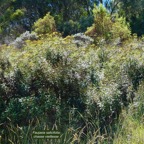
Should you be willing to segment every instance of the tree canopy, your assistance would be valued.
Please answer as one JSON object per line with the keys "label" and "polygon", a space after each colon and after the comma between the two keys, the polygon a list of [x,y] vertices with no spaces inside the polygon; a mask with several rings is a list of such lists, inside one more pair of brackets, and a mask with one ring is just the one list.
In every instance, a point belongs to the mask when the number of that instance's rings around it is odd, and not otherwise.
{"label": "tree canopy", "polygon": [[[144,33],[143,26],[144,8],[143,10],[144,4],[144,0],[138,0],[140,1],[135,0],[131,1],[132,0],[68,0],[70,1],[64,0],[42,0],[44,1],[38,0],[1,0],[0,3],[0,32],[7,32],[12,33],[17,35],[23,31],[30,30],[30,32],[35,21],[36,21],[40,18],[44,17],[48,12],[54,17],[56,21],[57,29],[65,35],[86,31],[87,27],[91,26],[93,22],[93,15],[92,10],[94,6],[94,4],[99,5],[100,3],[104,5],[108,10],[111,14],[118,13],[120,17],[121,16],[126,17],[127,22],[129,22],[133,33],[138,33],[136,34],[141,35]],[[67,28],[72,30],[71,32],[67,32]]]}

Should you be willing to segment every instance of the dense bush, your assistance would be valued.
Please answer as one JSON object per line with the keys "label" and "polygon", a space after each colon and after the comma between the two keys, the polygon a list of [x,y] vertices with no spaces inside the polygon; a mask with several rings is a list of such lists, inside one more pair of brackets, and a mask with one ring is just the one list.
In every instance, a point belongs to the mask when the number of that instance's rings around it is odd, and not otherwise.
{"label": "dense bush", "polygon": [[[86,106],[86,102],[87,98],[86,91],[89,85],[94,84],[97,88],[99,80],[95,70],[90,70],[93,69],[86,59],[83,61],[81,58],[85,56],[83,54],[80,59],[79,55],[80,49],[77,53],[77,47],[70,43],[71,48],[70,49],[65,46],[65,49],[61,48],[59,44],[54,47],[47,47],[47,42],[43,44],[43,49],[40,48],[39,50],[34,48],[33,45],[29,49],[25,48],[23,50],[23,56],[20,58],[18,63],[17,58],[11,52],[11,56],[16,58],[17,59],[12,59],[9,63],[14,63],[9,66],[7,61],[6,62],[2,60],[1,68],[3,77],[1,78],[2,82],[1,88],[0,95],[2,95],[2,104],[3,102],[7,105],[5,109],[2,113],[3,118],[1,118],[2,122],[6,121],[8,116],[12,121],[12,122],[21,124],[21,115],[28,117],[22,122],[26,124],[26,123],[33,118],[42,116],[51,118],[48,120],[52,125],[55,120],[60,119],[60,123],[68,123],[68,113],[72,108],[76,108],[78,112],[84,113]],[[63,44],[63,39],[57,36],[53,40],[57,43],[62,42]],[[65,112],[65,118],[61,120],[60,116]],[[20,107],[18,109],[14,107],[14,103],[15,104]],[[37,54],[41,55],[41,57],[36,57]],[[48,39],[51,40],[51,35]],[[15,66],[9,67],[14,64]],[[16,119],[18,116],[20,119]]]}
{"label": "dense bush", "polygon": [[133,59],[128,59],[130,60],[126,63],[126,67],[125,67],[128,77],[132,83],[133,84],[133,88],[136,90],[137,90],[139,85],[142,80],[144,80],[144,67],[141,63],[140,65],[137,60]]}
{"label": "dense bush", "polygon": [[126,24],[125,19],[117,16],[111,16],[109,12],[101,5],[99,7],[97,6],[94,7],[93,12],[94,18],[94,22],[92,26],[88,28],[86,32],[85,33],[90,36],[94,38],[97,42],[103,38],[106,40],[107,40],[120,37],[123,40],[129,38],[130,34],[130,30],[129,29],[128,24]]}
{"label": "dense bush", "polygon": [[122,41],[127,39],[130,38],[131,31],[130,30],[129,25],[130,24],[126,23],[126,19],[122,17],[118,17],[118,15],[116,15],[115,19],[114,17],[114,22],[112,26],[112,28],[110,32],[111,32],[112,38],[116,38],[119,37]]}
{"label": "dense bush", "polygon": [[[143,98],[144,94],[144,73],[143,38],[138,38],[137,35],[130,36],[131,32],[125,18],[120,17],[116,14],[112,15],[106,9],[110,3],[107,3],[104,8],[101,4],[98,7],[94,6],[93,15],[91,14],[91,10],[93,2],[90,1],[91,4],[78,2],[71,6],[73,1],[68,2],[64,1],[59,3],[59,1],[48,2],[36,1],[35,6],[31,6],[37,9],[31,10],[26,2],[12,0],[12,3],[2,1],[0,4],[5,4],[0,7],[2,14],[0,20],[2,23],[0,27],[1,37],[9,44],[10,42],[8,38],[3,36],[4,32],[10,33],[9,38],[13,39],[26,28],[30,30],[33,24],[33,30],[37,33],[31,33],[27,31],[19,36],[14,42],[9,45],[0,45],[0,143],[14,143],[18,144],[37,143],[56,143],[52,139],[40,140],[34,140],[32,135],[34,130],[57,130],[61,132],[61,139],[57,142],[62,144],[71,143],[100,143],[104,144],[111,143],[143,143],[143,128],[144,102]],[[54,17],[49,13],[43,18],[39,18],[44,15],[48,7]],[[39,9],[39,6],[45,4],[47,8]],[[26,7],[18,10],[19,5]],[[3,7],[8,9],[3,13]],[[57,24],[57,30],[63,33],[55,32]],[[79,6],[83,6],[78,11]],[[138,137],[136,133],[141,133]],[[38,18],[39,20],[32,24]],[[136,138],[132,135],[136,134]],[[64,38],[61,36],[68,36]],[[86,30],[89,25],[90,27]]]}
{"label": "dense bush", "polygon": [[39,19],[35,22],[33,26],[34,30],[37,34],[42,34],[51,33],[55,31],[56,31],[56,27],[54,18],[49,14],[51,13],[47,13],[44,17]]}
{"label": "dense bush", "polygon": [[[61,137],[65,137],[64,132],[68,132],[69,129],[73,129],[70,134],[74,142],[74,133],[76,132],[79,137],[79,141],[86,143],[91,139],[95,139],[92,141],[101,141],[96,137],[107,133],[104,137],[114,136],[114,130],[111,131],[110,126],[116,127],[116,123],[122,110],[129,105],[130,102],[134,101],[137,96],[136,93],[143,79],[143,58],[141,54],[143,49],[135,46],[136,41],[131,40],[133,46],[129,45],[130,41],[126,42],[121,46],[117,47],[116,45],[106,44],[104,39],[98,46],[94,44],[90,45],[93,40],[81,33],[76,35],[63,38],[57,33],[47,34],[39,39],[33,41],[33,36],[27,32],[21,36],[27,46],[20,50],[14,49],[13,45],[7,46],[4,45],[0,50],[0,117],[0,134],[3,138],[3,143],[6,143],[9,138],[14,142],[18,143],[9,129],[20,127],[23,129],[21,133],[30,127],[31,127],[31,132],[38,124],[37,120],[42,120],[42,123],[48,126],[45,128],[52,129],[55,124],[64,136]],[[77,40],[83,44],[78,47],[73,42],[73,40]],[[132,54],[134,58],[130,59]],[[12,124],[13,128],[8,126]],[[32,121],[31,126],[30,125],[30,121]],[[28,42],[27,39],[31,39]],[[96,136],[94,138],[94,132]],[[43,129],[42,126],[39,128]]]}

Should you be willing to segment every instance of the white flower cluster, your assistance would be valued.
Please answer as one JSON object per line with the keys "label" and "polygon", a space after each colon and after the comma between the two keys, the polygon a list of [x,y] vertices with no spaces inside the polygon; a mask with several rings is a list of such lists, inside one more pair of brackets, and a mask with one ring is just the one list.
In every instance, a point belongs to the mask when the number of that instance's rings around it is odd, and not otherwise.
{"label": "white flower cluster", "polygon": [[16,39],[12,44],[15,48],[19,48],[19,49],[23,47],[25,44],[25,42],[20,38],[22,37],[20,37],[16,38]]}
{"label": "white flower cluster", "polygon": [[17,38],[16,39],[12,44],[13,45],[15,45],[13,46],[17,48],[21,48],[25,45],[25,41],[28,40],[37,40],[38,38],[37,34],[35,33],[31,33],[28,31],[26,31],[26,32],[22,34]]}
{"label": "white flower cluster", "polygon": [[24,32],[26,33],[21,34],[21,36],[20,36],[22,40],[37,40],[38,38],[37,34],[35,32],[31,33],[28,31]]}
{"label": "white flower cluster", "polygon": [[87,36],[82,33],[78,33],[74,35],[73,38],[74,38],[73,43],[74,43],[79,47],[86,47],[94,42],[94,40],[88,36]]}

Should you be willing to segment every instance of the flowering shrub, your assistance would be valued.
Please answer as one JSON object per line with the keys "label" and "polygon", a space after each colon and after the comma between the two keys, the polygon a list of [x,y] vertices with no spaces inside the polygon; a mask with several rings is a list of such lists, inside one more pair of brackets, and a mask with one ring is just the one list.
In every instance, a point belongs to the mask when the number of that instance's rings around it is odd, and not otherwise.
{"label": "flowering shrub", "polygon": [[[29,121],[33,121],[35,126],[36,119],[43,119],[43,123],[47,123],[50,130],[55,123],[62,132],[69,127],[73,127],[73,129],[77,129],[80,127],[87,127],[88,122],[95,123],[95,128],[100,130],[101,134],[105,132],[105,129],[109,131],[109,125],[113,125],[116,120],[124,107],[128,106],[131,101],[130,99],[135,97],[135,94],[140,84],[143,80],[144,71],[143,68],[143,55],[141,55],[143,49],[131,47],[129,44],[123,43],[124,47],[120,46],[118,48],[105,43],[105,40],[101,41],[101,47],[94,45],[90,45],[93,40],[81,33],[76,35],[63,38],[57,33],[48,34],[44,37],[35,41],[26,41],[27,37],[31,40],[27,31],[26,33],[21,35],[21,40],[29,46],[25,47],[20,51],[9,46],[8,47],[4,46],[0,51],[0,122],[2,126],[0,128],[0,135],[3,135],[3,141],[5,141],[9,135],[9,131],[6,131],[9,123],[8,119],[10,119],[13,124],[23,127],[29,125]],[[93,124],[89,129],[85,128],[83,133],[87,134],[90,131],[94,131]],[[82,45],[78,48],[71,40],[79,41]],[[132,56],[139,61],[131,61],[128,59]],[[88,48],[83,48],[85,44]]]}
{"label": "flowering shrub", "polygon": [[37,34],[33,32],[34,33],[30,33],[29,31],[26,31],[26,32],[22,34],[17,38],[16,39],[12,44],[13,45],[15,45],[13,46],[17,48],[21,48],[26,44],[25,41],[28,40],[37,40],[38,38]]}
{"label": "flowering shrub", "polygon": [[27,31],[26,32],[20,35],[20,36],[23,41],[28,40],[37,40],[38,38],[37,34],[35,32],[29,33],[31,32]]}
{"label": "flowering shrub", "polygon": [[23,47],[25,44],[25,42],[19,37],[17,38],[16,39],[12,44],[13,44],[15,48],[19,48],[19,49]]}
{"label": "flowering shrub", "polygon": [[82,47],[86,47],[91,44],[92,44],[94,40],[88,36],[87,36],[82,33],[78,33],[74,35],[73,36],[74,40],[73,41],[78,47],[81,46]]}

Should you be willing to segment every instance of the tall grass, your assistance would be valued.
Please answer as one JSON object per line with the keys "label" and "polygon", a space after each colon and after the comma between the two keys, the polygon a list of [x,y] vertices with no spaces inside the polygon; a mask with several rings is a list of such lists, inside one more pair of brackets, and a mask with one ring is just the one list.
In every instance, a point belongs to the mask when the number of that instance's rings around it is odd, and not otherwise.
{"label": "tall grass", "polygon": [[[17,125],[14,125],[8,117],[9,121],[9,122],[5,128],[5,130],[3,134],[2,135],[2,144],[48,144],[94,144],[107,144],[112,143],[113,138],[113,134],[114,130],[112,126],[111,125],[106,128],[105,127],[105,132],[101,133],[101,128],[99,125],[99,120],[94,118],[90,118],[92,119],[89,121],[81,114],[79,113],[80,116],[83,120],[85,124],[82,128],[81,126],[77,127],[77,128],[71,125],[67,126],[65,126],[65,130],[63,131],[62,129],[60,139],[56,140],[57,139],[34,139],[32,135],[33,133],[33,131],[38,130],[59,130],[58,127],[57,122],[53,125],[52,129],[50,129],[48,125],[45,120],[46,119],[37,119],[29,122],[28,126],[23,126],[21,127]],[[69,119],[69,123],[72,123],[74,119],[74,117],[73,116],[69,114],[70,115]]]}
{"label": "tall grass", "polygon": [[134,102],[130,105],[128,110],[124,110],[121,115],[121,125],[119,129],[115,135],[113,143],[116,144],[143,144],[144,142],[144,91],[143,93],[144,86],[143,81],[140,85],[139,89],[134,100]]}

